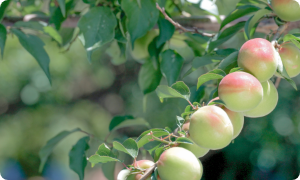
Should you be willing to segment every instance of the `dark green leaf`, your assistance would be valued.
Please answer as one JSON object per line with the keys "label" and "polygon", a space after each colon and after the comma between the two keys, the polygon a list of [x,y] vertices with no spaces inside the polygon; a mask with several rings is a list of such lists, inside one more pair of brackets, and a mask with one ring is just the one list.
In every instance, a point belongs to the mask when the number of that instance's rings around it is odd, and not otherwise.
{"label": "dark green leaf", "polygon": [[111,149],[104,143],[100,145],[96,153],[97,154],[101,156],[108,156],[113,158],[117,158],[117,154],[116,154],[112,151],[111,150]]}
{"label": "dark green leaf", "polygon": [[138,82],[141,89],[144,94],[147,94],[155,90],[161,81],[162,75],[159,69],[155,69],[151,61],[148,61],[144,64],[143,64],[140,70],[138,77]]}
{"label": "dark green leaf", "polygon": [[64,131],[60,133],[48,141],[47,140],[47,144],[43,147],[42,148],[39,152],[39,156],[41,160],[41,163],[39,168],[39,172],[43,172],[42,171],[46,162],[54,147],[63,139],[67,136],[74,132],[79,131],[81,130],[78,128],[75,129],[70,131]]}
{"label": "dark green leaf", "polygon": [[161,101],[163,101],[164,98],[182,98],[188,100],[189,100],[190,95],[190,91],[188,87],[183,83],[185,82],[179,81],[172,85],[172,87],[169,87],[165,85],[160,85],[156,90],[156,92]]}
{"label": "dark green leaf", "polygon": [[155,37],[149,45],[148,48],[148,50],[150,57],[151,60],[155,69],[158,69],[160,66],[159,55],[164,46],[164,42],[160,47],[156,47],[156,44],[158,37]]}
{"label": "dark green leaf", "polygon": [[209,99],[212,99],[218,97],[218,87],[213,90],[211,92],[209,96]]}
{"label": "dark green leaf", "polygon": [[1,56],[3,59],[5,45],[6,41],[7,35],[6,27],[4,25],[0,24],[0,46]]}
{"label": "dark green leaf", "polygon": [[[68,17],[63,15],[60,7],[56,7],[56,8],[51,15],[49,22],[49,24],[54,24],[56,29],[59,30],[62,24],[67,18]],[[66,15],[75,5],[74,0],[70,0],[70,1],[66,3],[65,7],[66,11]]]}
{"label": "dark green leaf", "polygon": [[84,40],[84,46],[87,52],[87,56],[89,61],[91,62],[91,58],[92,52],[96,49],[109,42],[113,40],[115,35],[115,28],[117,25],[117,21],[115,16],[112,12],[110,8],[106,7],[95,7],[91,9],[90,10],[90,11],[82,16],[78,22],[78,26],[83,34]]}
{"label": "dark green leaf", "polygon": [[4,16],[6,8],[7,8],[11,0],[7,0],[3,1],[4,0],[0,1],[1,2],[3,3],[0,3],[0,22],[1,22]]}
{"label": "dark green leaf", "polygon": [[199,68],[199,67],[214,63],[219,62],[225,57],[222,55],[205,55],[201,57],[195,57],[193,60],[192,64],[193,68]]}
{"label": "dark green leaf", "polygon": [[221,69],[227,73],[228,72],[234,67],[238,64],[237,63],[238,51],[232,53],[223,60],[221,62],[218,67],[220,69]]}
{"label": "dark green leaf", "polygon": [[245,32],[247,36],[248,39],[251,39],[251,37],[250,33],[253,27],[255,27],[255,23],[256,25],[258,21],[264,16],[268,14],[272,13],[272,12],[266,9],[261,9],[257,11],[251,18],[252,19],[247,20],[250,21],[246,23],[245,28]]}
{"label": "dark green leaf", "polygon": [[193,141],[188,138],[184,137],[180,137],[176,139],[176,142],[179,143],[194,144]]}
{"label": "dark green leaf", "polygon": [[88,148],[89,150],[89,146],[88,143],[90,139],[90,137],[89,136],[81,138],[75,145],[74,145],[69,153],[69,163],[70,169],[71,169],[76,173],[78,174],[80,180],[83,180],[84,178],[84,170],[87,164],[87,160],[86,155],[85,153]]}
{"label": "dark green leaf", "polygon": [[174,83],[175,83],[179,76],[184,60],[178,53],[173,50],[169,49],[169,50],[164,51],[161,56],[162,57],[161,66],[160,65],[162,74],[166,77],[169,86],[170,86]]}
{"label": "dark green leaf", "polygon": [[57,0],[57,1],[59,5],[63,16],[66,16],[66,11],[65,4],[65,0]]}
{"label": "dark green leaf", "polygon": [[151,180],[157,180],[158,174],[158,172],[157,168],[155,168],[153,173],[151,175]]}
{"label": "dark green leaf", "polygon": [[190,98],[191,102],[200,102],[201,100],[205,95],[205,88],[206,87],[202,86],[197,90],[197,87],[195,86],[194,85],[191,89],[191,96]]}
{"label": "dark green leaf", "polygon": [[116,163],[117,162],[109,162],[104,165],[102,165],[102,171],[107,179],[110,180],[114,180],[114,175],[116,174],[114,174]]}
{"label": "dark green leaf", "polygon": [[123,48],[126,46],[122,43],[118,43],[118,41],[114,40],[110,45],[110,47],[106,49],[106,52],[111,58],[110,57],[112,64],[116,65],[120,65],[125,63],[126,61],[125,53],[123,51],[122,53],[122,48]]}
{"label": "dark green leaf", "polygon": [[232,68],[229,73],[231,73],[239,71],[243,71],[243,68],[237,67],[236,68]]}
{"label": "dark green leaf", "polygon": [[262,0],[242,0],[238,2],[237,7],[247,5],[251,4],[249,5],[267,5],[267,2],[265,2]]}
{"label": "dark green leaf", "polygon": [[17,29],[14,28],[10,30],[18,37],[19,41],[24,48],[36,59],[40,66],[43,70],[51,83],[51,78],[49,70],[49,66],[50,60],[48,55],[44,48],[43,48],[45,44],[41,40],[41,39],[37,37],[38,36],[24,34],[23,32]]}
{"label": "dark green leaf", "polygon": [[109,131],[111,131],[117,126],[123,122],[127,120],[132,120],[135,118],[131,115],[127,115],[123,116],[117,116],[113,117],[113,118],[110,123],[109,127]]}
{"label": "dark green leaf", "polygon": [[151,29],[152,29],[157,22],[159,14],[159,12],[156,8],[155,0],[142,0],[144,1],[138,0],[122,0],[121,5],[122,9],[124,10],[126,15],[128,19],[127,24],[127,29],[130,35],[132,47],[134,50],[134,41],[139,38],[143,36]]}
{"label": "dark green leaf", "polygon": [[185,99],[189,100],[190,96],[190,90],[188,86],[182,81],[177,81],[179,82],[174,83],[171,87],[182,95],[183,95]]}
{"label": "dark green leaf", "polygon": [[243,28],[246,22],[244,21],[242,21],[232,26],[227,28],[221,32],[217,38],[212,40],[209,44],[208,52],[210,52],[215,48],[219,46],[228,40],[232,37],[239,31]]}
{"label": "dark green leaf", "polygon": [[222,22],[220,28],[220,30],[226,25],[231,22],[239,18],[251,13],[258,11],[260,8],[256,6],[252,5],[243,5],[245,6],[240,6],[238,7],[229,14]]}
{"label": "dark green leaf", "polygon": [[158,24],[159,30],[160,33],[156,42],[156,46],[157,48],[161,46],[164,43],[170,39],[173,35],[175,31],[175,29],[174,25],[172,25],[169,21],[164,18],[165,17],[160,16],[158,20]]}
{"label": "dark green leaf", "polygon": [[118,159],[106,156],[101,156],[97,154],[96,154],[94,155],[93,155],[88,159],[91,164],[92,162],[92,166],[93,166],[98,163],[102,163],[113,162],[115,161],[122,162]]}
{"label": "dark green leaf", "polygon": [[148,128],[150,128],[150,125],[149,124],[145,119],[141,118],[137,118],[135,119],[129,120],[121,122],[121,123],[114,127],[115,128],[111,130],[114,131],[115,131],[122,128],[136,126],[144,126]]}
{"label": "dark green leaf", "polygon": [[132,138],[128,138],[130,139],[125,140],[123,144],[120,143],[116,141],[113,142],[113,145],[114,149],[121,151],[130,155],[131,157],[136,158],[138,154],[138,148],[139,150],[137,143]]}
{"label": "dark green leaf", "polygon": [[164,151],[164,147],[161,147],[157,148],[154,152],[154,162],[157,162],[158,161],[160,156],[163,152]]}

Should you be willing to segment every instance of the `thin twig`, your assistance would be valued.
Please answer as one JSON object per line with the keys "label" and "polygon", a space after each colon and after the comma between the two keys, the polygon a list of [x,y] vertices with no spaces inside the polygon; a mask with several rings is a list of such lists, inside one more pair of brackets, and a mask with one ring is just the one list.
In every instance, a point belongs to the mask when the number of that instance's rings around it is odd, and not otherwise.
{"label": "thin twig", "polygon": [[278,76],[275,83],[275,87],[278,88],[279,84],[280,84],[281,78],[279,77]]}
{"label": "thin twig", "polygon": [[139,180],[146,180],[148,176],[150,176],[156,167],[157,165],[157,163],[155,163],[155,164],[146,170],[145,173]]}
{"label": "thin twig", "polygon": [[70,41],[67,49],[61,52],[62,53],[64,53],[70,50],[71,46],[76,40],[79,35],[79,33],[77,33],[75,37]]}
{"label": "thin twig", "polygon": [[203,35],[204,36],[208,37],[212,37],[215,35],[213,34],[202,32],[200,32],[197,28],[189,29],[188,29],[184,27],[178,23],[176,22],[167,15],[164,8],[161,8],[157,2],[156,4],[156,8],[164,15],[165,19],[169,21],[172,24],[178,29],[182,30],[184,32],[190,32]]}

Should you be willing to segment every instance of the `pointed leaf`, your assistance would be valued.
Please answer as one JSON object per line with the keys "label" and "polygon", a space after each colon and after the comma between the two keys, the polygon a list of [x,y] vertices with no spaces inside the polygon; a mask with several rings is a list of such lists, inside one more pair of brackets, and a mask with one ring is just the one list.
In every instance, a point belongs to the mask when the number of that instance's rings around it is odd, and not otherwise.
{"label": "pointed leaf", "polygon": [[213,70],[205,74],[201,75],[198,79],[197,85],[197,89],[199,89],[200,86],[206,82],[211,80],[222,79],[225,75],[226,77],[226,73],[223,71],[219,69],[214,69],[216,70]]}
{"label": "pointed leaf", "polygon": [[49,70],[49,66],[50,60],[48,55],[44,48],[43,48],[45,44],[44,43],[41,39],[36,36],[32,35],[28,35],[17,29],[14,28],[10,30],[18,37],[19,41],[24,48],[36,59],[40,66],[43,70],[51,83],[51,78]]}
{"label": "pointed leaf", "polygon": [[4,16],[6,8],[7,8],[11,0],[5,0],[3,1],[4,0],[0,1],[0,22],[1,22]]}
{"label": "pointed leaf", "polygon": [[211,102],[207,105],[215,105],[216,104],[225,105],[225,103],[221,100],[215,100]]}
{"label": "pointed leaf", "polygon": [[162,74],[166,77],[169,87],[170,86],[174,83],[175,83],[179,76],[184,60],[178,53],[173,50],[170,49],[165,51],[161,54],[162,61],[161,62],[161,70]]}
{"label": "pointed leaf", "polygon": [[157,148],[154,152],[154,162],[157,162],[158,161],[160,156],[163,152],[164,151],[164,147],[161,147]]}
{"label": "pointed leaf", "polygon": [[156,47],[159,47],[164,43],[169,40],[170,40],[173,35],[175,31],[175,29],[174,25],[172,25],[169,21],[164,18],[165,17],[160,16],[158,20],[159,33],[160,33],[156,42]]}
{"label": "pointed leaf", "polygon": [[[50,12],[52,12],[50,17],[49,24],[54,24],[56,29],[59,30],[62,24],[67,18],[68,17],[63,15],[60,7],[56,7],[53,11]],[[69,11],[74,8],[75,4],[76,4],[74,0],[69,0],[65,5],[66,13],[67,15],[68,11]]]}
{"label": "pointed leaf", "polygon": [[231,22],[239,18],[251,13],[258,11],[260,8],[256,6],[252,5],[246,5],[238,7],[229,14],[222,22],[220,28],[220,30],[226,25]]}
{"label": "pointed leaf", "polygon": [[116,141],[113,142],[113,147],[117,150],[121,151],[128,154],[134,158],[136,158],[138,154],[138,148],[139,150],[137,143],[131,138],[128,139],[122,144]]}
{"label": "pointed leaf", "polygon": [[234,68],[232,68],[229,73],[231,73],[239,71],[243,71],[245,69],[238,67]]}
{"label": "pointed leaf", "polygon": [[123,116],[117,116],[113,117],[113,118],[110,123],[109,127],[109,131],[111,131],[117,126],[123,122],[127,120],[132,120],[135,118],[131,115],[127,115]]}
{"label": "pointed leaf", "polygon": [[124,10],[126,15],[128,19],[127,24],[127,29],[130,35],[132,48],[134,49],[134,41],[139,38],[143,36],[151,29],[152,29],[157,22],[159,14],[159,12],[156,8],[155,0],[146,0],[141,1],[137,0],[122,0],[121,5],[122,9]]}
{"label": "pointed leaf", "polygon": [[124,121],[119,124],[112,129],[112,131],[115,131],[122,128],[136,126],[144,126],[148,128],[150,128],[150,125],[145,119],[141,118],[137,118],[135,119]]}
{"label": "pointed leaf", "polygon": [[117,25],[117,21],[115,16],[112,12],[110,8],[106,7],[94,7],[88,12],[81,17],[78,23],[78,26],[83,34],[84,40],[84,46],[87,52],[87,56],[90,63],[91,62],[91,58],[92,52],[96,49],[109,42],[113,40],[115,35],[115,28]]}
{"label": "pointed leaf", "polygon": [[221,62],[218,67],[220,69],[221,69],[227,73],[228,72],[234,67],[238,64],[237,63],[238,51],[232,53],[223,60]]}
{"label": "pointed leaf", "polygon": [[221,55],[205,55],[200,57],[195,57],[193,60],[192,64],[193,68],[199,68],[199,67],[214,63],[219,62],[225,57]]}
{"label": "pointed leaf", "polygon": [[300,37],[297,37],[291,34],[286,34],[283,39],[284,42],[290,41],[294,39],[294,40],[299,41],[300,41]]}
{"label": "pointed leaf", "polygon": [[43,169],[46,162],[54,147],[63,139],[67,136],[77,131],[80,131],[80,129],[78,128],[75,129],[70,131],[64,131],[60,133],[48,141],[47,140],[47,144],[43,147],[42,148],[39,153],[39,156],[41,160],[41,163],[39,168],[39,172],[41,172]]}
{"label": "pointed leaf", "polygon": [[182,81],[177,81],[179,82],[174,83],[171,87],[178,92],[187,100],[189,100],[191,92],[190,94],[190,90],[188,86]]}
{"label": "pointed leaf", "polygon": [[104,143],[100,145],[96,153],[97,154],[101,156],[108,156],[113,158],[117,158],[117,154],[116,154],[112,151],[111,150],[111,149]]}
{"label": "pointed leaf", "polygon": [[87,164],[87,160],[85,152],[89,149],[89,147],[88,143],[90,139],[90,137],[88,136],[82,138],[74,145],[69,153],[69,163],[70,169],[71,169],[76,173],[78,174],[80,180],[83,180],[84,178],[84,171]]}
{"label": "pointed leaf", "polygon": [[151,61],[148,61],[144,64],[143,64],[140,70],[138,77],[138,82],[140,87],[144,94],[147,94],[155,90],[161,81],[162,75],[159,69],[155,69]]}
{"label": "pointed leaf", "polygon": [[95,154],[88,158],[88,161],[94,165],[98,163],[104,163],[117,161],[118,162],[122,162],[118,159],[106,156],[101,156],[97,154]]}
{"label": "pointed leaf", "polygon": [[65,0],[57,0],[57,1],[59,5],[63,16],[66,16],[66,11],[65,4]]}
{"label": "pointed leaf", "polygon": [[6,27],[4,25],[0,24],[0,48],[1,56],[3,59],[5,45],[6,41],[7,35]]}
{"label": "pointed leaf", "polygon": [[184,137],[180,137],[176,139],[176,142],[179,143],[192,144],[194,144],[194,142],[188,138]]}

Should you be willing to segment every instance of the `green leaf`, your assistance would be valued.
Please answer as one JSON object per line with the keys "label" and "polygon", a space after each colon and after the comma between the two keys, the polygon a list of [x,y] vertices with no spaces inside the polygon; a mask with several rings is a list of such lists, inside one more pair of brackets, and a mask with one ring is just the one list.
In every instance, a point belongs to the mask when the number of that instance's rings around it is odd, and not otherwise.
{"label": "green leaf", "polygon": [[231,73],[239,71],[243,71],[245,69],[238,67],[234,68],[232,68],[229,73]]}
{"label": "green leaf", "polygon": [[136,140],[137,144],[138,144],[138,148],[140,148],[144,146],[146,144],[150,142],[153,142],[149,140],[152,139],[152,135],[148,135],[152,132],[153,136],[158,137],[160,137],[169,135],[170,134],[163,129],[151,129],[149,130],[148,130],[141,134]]}
{"label": "green leaf", "polygon": [[106,7],[94,7],[88,12],[81,17],[78,23],[78,26],[83,34],[84,40],[84,46],[87,52],[87,56],[90,63],[91,62],[91,58],[92,52],[96,49],[109,42],[113,40],[115,35],[115,28],[117,25],[117,21],[115,16],[112,12],[110,8]]}
{"label": "green leaf", "polygon": [[136,158],[138,154],[138,145],[132,138],[128,138],[130,139],[125,140],[123,144],[120,143],[116,141],[113,142],[113,147],[117,150],[121,151],[128,154],[134,158]]}
{"label": "green leaf", "polygon": [[246,22],[244,21],[242,21],[232,26],[227,28],[220,33],[218,37],[217,35],[215,40],[213,37],[213,40],[209,43],[208,52],[210,52],[215,48],[219,46],[228,40],[232,37],[243,28]]}
{"label": "green leaf", "polygon": [[99,147],[96,153],[97,154],[101,156],[108,156],[113,158],[117,158],[117,154],[116,154],[112,151],[111,150],[105,143],[102,143]]}
{"label": "green leaf", "polygon": [[252,28],[255,27],[255,23],[256,25],[258,21],[264,16],[273,12],[269,11],[271,10],[265,9],[261,9],[257,11],[251,18],[252,19],[248,19],[250,20],[249,23],[246,23],[245,28],[245,32],[247,36],[248,39],[251,39],[251,37],[250,33]]}
{"label": "green leaf", "polygon": [[161,54],[162,59],[161,64],[161,70],[162,74],[166,77],[169,87],[170,86],[174,83],[175,83],[178,78],[180,74],[180,71],[182,67],[184,60],[178,53],[173,50],[170,49],[165,51]]}
{"label": "green leaf", "polygon": [[300,41],[300,38],[295,36],[291,34],[286,34],[283,39],[284,42],[290,41],[294,39],[295,40]]}
{"label": "green leaf", "polygon": [[60,133],[48,141],[47,140],[47,144],[43,147],[42,148],[39,152],[39,156],[41,160],[41,163],[39,168],[39,172],[43,172],[42,171],[46,162],[54,147],[63,139],[67,136],[77,131],[80,131],[80,129],[78,128],[75,129],[70,131],[64,131]]}
{"label": "green leaf", "polygon": [[122,128],[136,126],[144,126],[148,128],[150,128],[150,127],[149,123],[144,119],[142,118],[139,118],[135,119],[124,121],[119,124],[112,129],[112,131],[115,131]]}
{"label": "green leaf", "polygon": [[238,7],[229,14],[222,22],[220,28],[220,30],[226,25],[231,22],[239,18],[254,12],[258,11],[260,8],[256,6],[252,5],[243,5],[245,6],[240,6]]}
{"label": "green leaf", "polygon": [[43,31],[51,37],[60,44],[61,44],[63,43],[62,38],[59,33],[58,33],[56,29],[55,29],[51,26],[45,26],[43,29]]}
{"label": "green leaf", "polygon": [[[189,100],[190,93],[188,87],[182,82],[177,82],[171,87],[169,87],[165,85],[161,85],[157,87],[156,92],[161,101],[163,101],[164,98],[182,98],[188,100]],[[175,88],[172,87],[174,86]],[[184,94],[181,94],[182,93]]]}
{"label": "green leaf", "polygon": [[5,45],[7,37],[7,33],[6,28],[4,25],[0,24],[0,46],[1,56],[3,59]]}
{"label": "green leaf", "polygon": [[154,152],[154,159],[153,157],[155,163],[156,162],[158,161],[160,156],[163,152],[164,151],[164,147],[161,147],[157,148]]}
{"label": "green leaf", "polygon": [[215,100],[211,102],[207,105],[215,105],[216,104],[225,105],[225,103],[221,100]]}
{"label": "green leaf", "polygon": [[50,60],[48,55],[44,48],[43,48],[45,44],[44,44],[42,40],[36,36],[32,35],[28,35],[17,29],[14,28],[10,30],[18,37],[19,41],[24,48],[36,59],[40,66],[43,70],[51,83],[51,78],[49,70],[49,66]]}
{"label": "green leaf", "polygon": [[185,119],[179,116],[176,116],[176,123],[178,127],[181,127],[185,121]]}
{"label": "green leaf", "polygon": [[247,5],[251,4],[249,5],[268,5],[268,3],[266,2],[263,1],[265,0],[242,0],[238,2],[237,7]]}
{"label": "green leaf", "polygon": [[114,180],[114,175],[116,174],[114,174],[116,163],[117,162],[110,162],[106,163],[106,164],[102,166],[102,171],[107,179],[110,180]]}
{"label": "green leaf", "polygon": [[122,162],[118,159],[106,156],[101,156],[97,154],[96,154],[94,155],[93,155],[89,158],[88,159],[89,162],[92,163],[92,168],[95,164],[100,163],[104,163],[117,161],[118,162]]}
{"label": "green leaf", "polygon": [[65,0],[57,0],[57,1],[59,5],[63,16],[65,17],[66,15]]}
{"label": "green leaf", "polygon": [[71,169],[76,173],[78,174],[80,180],[83,180],[84,178],[84,171],[87,164],[86,154],[85,153],[89,148],[88,141],[89,143],[90,137],[88,136],[82,138],[74,145],[69,153],[69,163],[70,169]]}
{"label": "green leaf", "polygon": [[211,80],[222,79],[225,75],[226,77],[226,73],[222,70],[220,69],[216,69],[214,70],[213,70],[205,74],[201,75],[198,79],[197,85],[197,89],[199,89],[200,86],[206,82]]}
{"label": "green leaf", "polygon": [[138,82],[141,89],[144,94],[147,94],[155,90],[161,81],[162,75],[159,69],[155,69],[151,61],[147,61],[147,62],[143,64],[140,70],[138,77]]}
{"label": "green leaf", "polygon": [[113,118],[110,123],[109,127],[109,131],[111,131],[116,127],[123,122],[127,120],[132,120],[135,118],[131,115],[127,115],[123,116],[117,116],[113,117]]}
{"label": "green leaf", "polygon": [[192,144],[194,144],[193,141],[188,138],[184,137],[180,137],[176,139],[176,142],[179,143]]}
{"label": "green leaf", "polygon": [[3,0],[5,1],[2,0],[2,3],[0,3],[0,22],[1,22],[4,16],[6,8],[9,6],[11,0]]}
{"label": "green leaf", "polygon": [[227,73],[228,72],[234,67],[237,65],[238,51],[232,53],[223,60],[221,62],[218,67],[220,69],[221,69]]}
{"label": "green leaf", "polygon": [[156,47],[156,43],[158,39],[158,36],[154,38],[148,46],[148,50],[150,57],[151,60],[155,69],[157,69],[161,66],[160,65],[159,55],[163,48],[165,43],[163,43],[160,47]]}
{"label": "green leaf", "polygon": [[153,173],[151,175],[151,180],[159,180],[157,179],[158,175],[158,171],[157,168],[155,168]]}
{"label": "green leaf", "polygon": [[126,61],[125,53],[121,51],[123,50],[122,48],[124,48],[124,51],[125,51],[124,45],[125,46],[123,43],[120,43],[116,40],[114,40],[111,44],[109,48],[106,49],[106,53],[111,57],[111,61],[113,65],[120,65],[125,63]]}
{"label": "green leaf", "polygon": [[158,21],[159,33],[160,33],[156,42],[156,46],[157,48],[161,46],[164,43],[169,40],[170,40],[173,35],[175,31],[175,29],[174,25],[173,25],[167,20],[163,17],[161,16],[160,15]]}
{"label": "green leaf", "polygon": [[159,14],[159,12],[156,8],[155,0],[146,0],[141,1],[137,0],[122,0],[121,5],[122,9],[124,10],[126,15],[128,19],[126,26],[128,31],[130,35],[132,47],[134,50],[134,41],[139,38],[143,36],[147,33],[147,31],[151,30],[157,22]]}
{"label": "green leaf", "polygon": [[225,57],[221,55],[208,55],[210,54],[199,57],[195,57],[193,60],[192,65],[193,68],[199,68],[199,67],[214,63],[219,62]]}

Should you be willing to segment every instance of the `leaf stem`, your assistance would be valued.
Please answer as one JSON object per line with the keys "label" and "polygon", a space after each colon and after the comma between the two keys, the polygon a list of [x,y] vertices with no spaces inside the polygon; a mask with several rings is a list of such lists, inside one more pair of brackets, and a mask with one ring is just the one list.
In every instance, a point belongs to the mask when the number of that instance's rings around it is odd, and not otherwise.
{"label": "leaf stem", "polygon": [[156,8],[164,15],[165,19],[169,21],[172,24],[178,29],[182,30],[184,32],[190,32],[203,35],[203,36],[210,37],[214,37],[215,34],[206,33],[204,32],[200,32],[200,30],[196,28],[190,29],[188,29],[184,27],[177,22],[176,22],[167,15],[164,8],[161,8],[157,2],[156,4]]}

